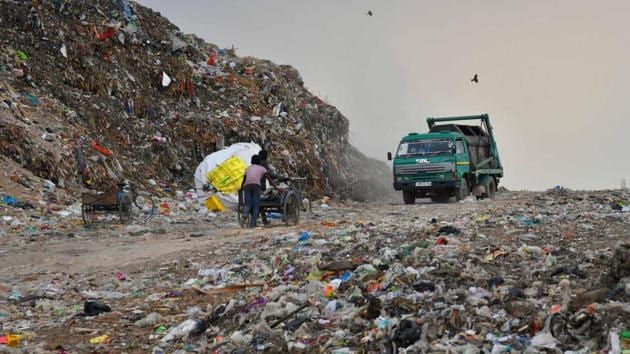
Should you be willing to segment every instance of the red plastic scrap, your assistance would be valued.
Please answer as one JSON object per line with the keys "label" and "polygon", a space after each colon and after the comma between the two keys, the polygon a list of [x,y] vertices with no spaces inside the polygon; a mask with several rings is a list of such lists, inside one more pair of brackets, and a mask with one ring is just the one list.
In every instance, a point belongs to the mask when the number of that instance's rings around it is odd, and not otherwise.
{"label": "red plastic scrap", "polygon": [[543,247],[542,250],[544,255],[546,255],[550,253],[555,250],[555,247],[553,246],[548,246],[550,245]]}
{"label": "red plastic scrap", "polygon": [[561,305],[559,304],[556,304],[552,305],[548,312],[549,312],[550,315],[561,312]]}
{"label": "red plastic scrap", "polygon": [[216,58],[217,58],[215,53],[211,53],[207,61],[207,65],[212,66],[214,66],[216,63]]}
{"label": "red plastic scrap", "polygon": [[445,237],[441,236],[437,238],[435,242],[436,245],[446,245],[448,244],[448,240]]}
{"label": "red plastic scrap", "polygon": [[110,157],[113,155],[110,150],[100,145],[95,141],[92,141],[91,144],[92,148],[93,148],[102,154],[106,156]]}
{"label": "red plastic scrap", "polygon": [[104,32],[100,33],[97,31],[96,27],[94,27],[94,31],[97,39],[101,41],[104,41],[108,39],[113,37],[115,33],[115,31],[113,27],[108,27]]}
{"label": "red plastic scrap", "polygon": [[541,330],[541,326],[538,320],[534,319],[531,324],[530,327],[530,333],[533,335],[537,333],[537,332]]}

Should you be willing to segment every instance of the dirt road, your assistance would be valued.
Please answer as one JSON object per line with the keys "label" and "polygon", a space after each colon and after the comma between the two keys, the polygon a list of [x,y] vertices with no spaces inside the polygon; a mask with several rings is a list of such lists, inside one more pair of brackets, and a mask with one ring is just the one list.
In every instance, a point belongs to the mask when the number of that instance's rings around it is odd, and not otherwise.
{"label": "dirt road", "polygon": [[[333,210],[315,212],[312,218],[303,217],[299,226],[287,227],[279,221],[273,221],[271,227],[252,230],[242,229],[236,224],[234,215],[220,215],[213,223],[197,222],[172,225],[163,223],[159,218],[140,225],[144,231],[129,234],[123,225],[105,223],[97,226],[95,230],[83,230],[79,228],[74,230],[49,234],[33,235],[23,238],[1,240],[0,246],[2,251],[0,258],[6,266],[4,274],[22,275],[43,272],[64,272],[81,273],[137,266],[141,267],[151,261],[163,262],[183,257],[192,250],[209,252],[235,246],[242,242],[278,237],[303,230],[318,231],[323,228],[322,222],[351,223],[395,217],[425,221],[431,218],[452,219],[460,213],[475,209],[476,205],[463,203],[443,204],[433,204],[420,199],[416,205],[406,205],[387,202],[383,205],[378,203],[368,204],[336,205]],[[499,205],[509,201],[497,201]]]}

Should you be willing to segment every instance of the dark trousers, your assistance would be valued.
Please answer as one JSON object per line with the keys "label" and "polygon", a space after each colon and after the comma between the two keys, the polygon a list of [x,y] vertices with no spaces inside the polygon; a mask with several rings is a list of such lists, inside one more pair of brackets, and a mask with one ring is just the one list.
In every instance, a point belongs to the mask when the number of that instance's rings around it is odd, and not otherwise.
{"label": "dark trousers", "polygon": [[254,184],[250,184],[243,187],[244,196],[244,203],[243,216],[251,213],[250,220],[250,227],[255,227],[259,212],[261,195],[261,186]]}

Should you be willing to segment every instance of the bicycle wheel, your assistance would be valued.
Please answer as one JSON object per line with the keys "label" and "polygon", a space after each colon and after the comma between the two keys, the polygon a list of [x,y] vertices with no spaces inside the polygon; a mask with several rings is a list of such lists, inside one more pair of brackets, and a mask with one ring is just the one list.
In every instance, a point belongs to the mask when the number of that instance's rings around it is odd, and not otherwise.
{"label": "bicycle wheel", "polygon": [[139,210],[138,216],[141,217],[143,222],[146,222],[156,214],[157,208],[154,200],[148,192],[143,192],[135,194],[133,202],[134,206]]}

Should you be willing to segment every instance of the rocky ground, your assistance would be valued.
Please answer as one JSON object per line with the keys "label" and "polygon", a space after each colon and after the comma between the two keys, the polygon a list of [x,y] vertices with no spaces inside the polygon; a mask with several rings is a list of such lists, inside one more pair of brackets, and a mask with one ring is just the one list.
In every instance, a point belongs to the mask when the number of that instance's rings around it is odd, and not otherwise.
{"label": "rocky ground", "polygon": [[536,193],[514,192],[501,194],[496,201],[471,201],[439,205],[424,203],[409,206],[394,202],[355,203],[315,202],[314,213],[298,226],[287,228],[278,219],[268,228],[242,231],[231,214],[201,215],[192,208],[173,208],[144,224],[119,225],[115,219],[104,220],[88,230],[82,226],[73,204],[56,211],[3,206],[4,215],[12,215],[14,220],[4,220],[0,240],[0,335],[18,335],[13,347],[0,344],[0,352],[32,353],[315,352],[347,353],[354,352],[408,352],[477,353],[482,352],[571,353],[612,352],[617,340],[630,330],[630,214],[620,210],[619,202],[630,200],[630,194],[618,191],[579,192],[552,191]]}

